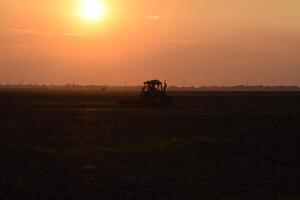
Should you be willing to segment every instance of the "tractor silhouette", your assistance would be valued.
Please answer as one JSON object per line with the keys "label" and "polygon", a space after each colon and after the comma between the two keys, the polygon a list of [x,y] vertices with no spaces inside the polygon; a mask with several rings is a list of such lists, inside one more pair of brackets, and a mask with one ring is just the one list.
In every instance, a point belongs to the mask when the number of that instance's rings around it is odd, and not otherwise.
{"label": "tractor silhouette", "polygon": [[140,99],[140,103],[143,105],[171,105],[173,104],[173,100],[172,97],[168,96],[166,91],[167,87],[167,84],[165,80],[164,85],[158,80],[151,80],[145,82],[141,92]]}

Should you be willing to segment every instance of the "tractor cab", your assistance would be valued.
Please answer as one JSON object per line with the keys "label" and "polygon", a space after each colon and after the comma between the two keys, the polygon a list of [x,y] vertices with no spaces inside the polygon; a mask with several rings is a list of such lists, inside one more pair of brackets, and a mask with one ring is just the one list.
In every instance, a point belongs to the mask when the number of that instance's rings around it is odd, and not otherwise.
{"label": "tractor cab", "polygon": [[145,95],[153,96],[160,95],[164,93],[165,93],[166,83],[165,84],[164,89],[162,85],[162,84],[163,83],[158,80],[153,80],[145,82],[144,83],[144,87],[142,89],[142,94]]}
{"label": "tractor cab", "polygon": [[142,104],[159,105],[170,105],[172,100],[173,99],[169,96],[167,96],[166,92],[167,84],[165,80],[164,84],[158,80],[151,80],[145,82],[141,92],[141,102]]}

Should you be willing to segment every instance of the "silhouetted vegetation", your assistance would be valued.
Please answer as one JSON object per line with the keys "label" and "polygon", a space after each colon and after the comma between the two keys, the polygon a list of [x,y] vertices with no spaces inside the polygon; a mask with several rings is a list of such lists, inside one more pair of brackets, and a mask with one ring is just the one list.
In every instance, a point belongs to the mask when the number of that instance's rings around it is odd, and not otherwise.
{"label": "silhouetted vegetation", "polygon": [[[60,90],[58,89],[65,90],[65,89],[72,90],[83,90],[104,91],[140,91],[142,86],[120,86],[98,85],[80,85],[76,84],[56,85],[47,85],[29,84],[25,85],[19,84],[7,84],[3,85],[0,85],[0,89],[49,89]],[[171,85],[169,88],[170,91],[199,91],[300,91],[300,87],[292,85],[288,86],[276,86],[252,85],[222,86],[198,86],[200,87],[192,86],[182,87]]]}

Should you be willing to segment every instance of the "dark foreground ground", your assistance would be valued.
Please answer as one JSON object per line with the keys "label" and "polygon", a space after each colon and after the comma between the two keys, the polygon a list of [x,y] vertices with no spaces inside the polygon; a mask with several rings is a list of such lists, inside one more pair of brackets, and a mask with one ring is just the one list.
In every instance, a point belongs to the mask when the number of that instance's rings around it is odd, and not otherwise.
{"label": "dark foreground ground", "polygon": [[235,199],[239,200],[256,199],[274,199],[293,200],[300,199],[299,163],[300,105],[300,93],[173,93],[176,105],[170,108],[160,108],[133,106],[124,107],[117,104],[119,99],[134,98],[134,93],[105,93],[58,91],[31,92],[27,91],[0,91],[0,157],[0,199],[165,199]]}

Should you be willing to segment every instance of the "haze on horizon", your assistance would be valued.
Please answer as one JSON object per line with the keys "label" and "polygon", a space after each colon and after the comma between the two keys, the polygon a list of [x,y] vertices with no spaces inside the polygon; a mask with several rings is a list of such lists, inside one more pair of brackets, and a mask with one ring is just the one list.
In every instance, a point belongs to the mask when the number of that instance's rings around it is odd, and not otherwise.
{"label": "haze on horizon", "polygon": [[53,0],[49,1],[31,0],[0,0],[0,84],[11,83],[17,83],[62,84],[69,83],[123,85],[126,81],[127,85],[136,85],[145,80],[155,78],[167,80],[172,84],[181,85],[185,81],[190,85],[228,85],[245,84],[286,85],[300,85],[300,0],[294,0],[163,0],[100,0],[104,11],[101,20],[93,20],[85,18],[80,11],[83,0]]}

